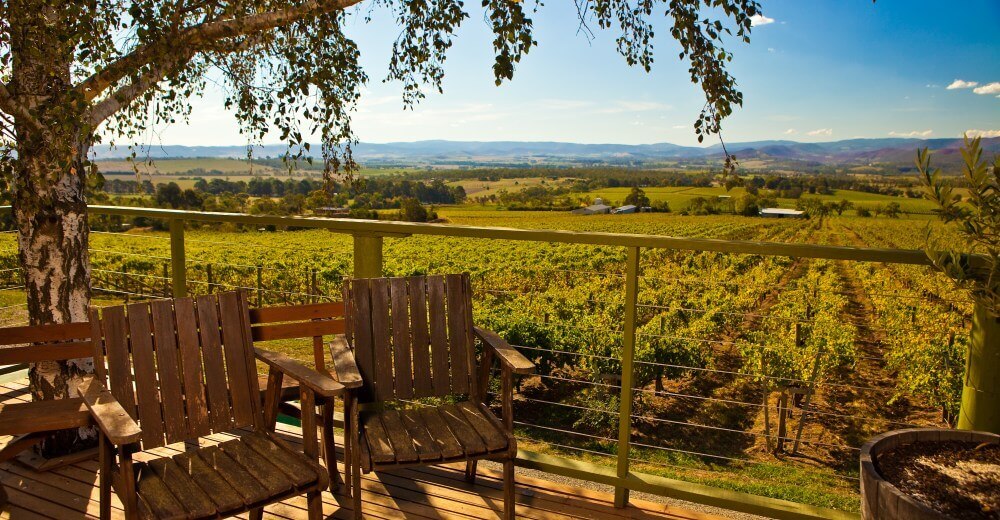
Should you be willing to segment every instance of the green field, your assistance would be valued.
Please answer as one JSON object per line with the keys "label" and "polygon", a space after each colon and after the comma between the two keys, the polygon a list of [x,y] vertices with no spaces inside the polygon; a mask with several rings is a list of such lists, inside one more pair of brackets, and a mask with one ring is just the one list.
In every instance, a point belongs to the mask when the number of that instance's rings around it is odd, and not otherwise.
{"label": "green field", "polygon": [[[893,202],[900,203],[903,212],[928,213],[933,209],[933,203],[923,199],[916,199],[848,190],[835,190],[833,195],[823,195],[803,194],[803,198],[810,197],[828,201],[849,200],[859,207],[873,207]],[[737,197],[746,193],[745,189],[737,187],[728,191],[722,187],[647,187],[643,189],[652,202],[667,201],[673,211],[682,210],[694,197],[715,197],[724,196]],[[631,189],[627,187],[605,188],[588,192],[589,197],[602,197],[607,204],[620,205]],[[796,199],[778,199],[779,207],[792,208],[796,206]]]}
{"label": "green field", "polygon": [[[166,175],[190,172],[191,170],[202,169],[208,172],[214,170],[227,174],[248,173],[252,166],[245,160],[222,158],[155,159],[151,163],[145,162],[139,158],[134,162],[123,160],[104,160],[96,161],[99,169],[103,172],[130,172],[137,169],[140,174],[149,175]],[[254,171],[264,175],[269,175],[277,173],[277,169],[260,164],[254,164],[252,167]]]}

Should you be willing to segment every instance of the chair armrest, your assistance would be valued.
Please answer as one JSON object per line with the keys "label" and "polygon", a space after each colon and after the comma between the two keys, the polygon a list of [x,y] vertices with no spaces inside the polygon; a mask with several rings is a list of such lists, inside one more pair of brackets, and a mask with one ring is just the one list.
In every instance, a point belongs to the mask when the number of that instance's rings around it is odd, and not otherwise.
{"label": "chair armrest", "polygon": [[133,443],[139,441],[141,434],[141,429],[134,419],[130,416],[103,383],[96,378],[91,377],[84,380],[78,388],[85,404],[99,428],[113,445],[119,446]]}
{"label": "chair armrest", "polygon": [[292,378],[322,397],[334,397],[344,392],[344,386],[330,377],[308,367],[297,361],[282,354],[254,347],[256,357],[272,368]]}
{"label": "chair armrest", "polygon": [[490,346],[502,363],[516,374],[529,374],[533,373],[535,369],[535,365],[523,355],[507,343],[504,339],[494,332],[478,327],[473,327],[475,335],[481,339],[485,345]]}
{"label": "chair armrest", "polygon": [[351,389],[360,387],[364,384],[353,353],[349,347],[345,337],[342,335],[336,335],[330,343],[329,347],[337,379],[345,388]]}

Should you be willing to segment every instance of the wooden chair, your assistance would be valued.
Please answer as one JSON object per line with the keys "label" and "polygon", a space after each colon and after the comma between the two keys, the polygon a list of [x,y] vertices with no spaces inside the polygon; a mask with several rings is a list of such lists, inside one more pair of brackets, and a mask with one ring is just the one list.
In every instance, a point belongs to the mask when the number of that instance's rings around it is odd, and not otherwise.
{"label": "wooden chair", "polygon": [[[345,330],[344,319],[344,304],[340,302],[326,302],[322,303],[302,304],[256,308],[249,309],[252,337],[256,345],[272,341],[282,341],[304,339],[311,342],[315,370],[327,376],[332,376],[325,358],[326,345],[323,338],[343,334]],[[330,474],[331,490],[336,487],[339,476],[337,470],[334,437],[334,400],[317,401],[317,419],[320,424],[322,455]],[[302,408],[299,400],[300,390],[298,381],[283,380],[278,384],[280,388],[277,401],[281,413],[302,420]],[[362,384],[359,376],[353,379],[337,379],[346,388],[356,388]],[[268,376],[261,376],[259,385],[268,389]],[[354,362],[349,359],[341,359],[341,364]],[[262,401],[266,401],[266,395],[262,395]]]}
{"label": "wooden chair", "polygon": [[[300,398],[306,408],[320,399],[329,400],[343,392],[342,385],[282,355],[252,347],[248,308],[244,294],[235,292],[114,307],[90,310],[96,376],[81,386],[81,394],[100,431],[100,499],[102,519],[110,517],[110,495],[112,486],[123,502],[126,518],[219,518],[250,511],[252,518],[260,519],[265,505],[306,493],[310,520],[320,518],[322,513],[321,491],[329,485],[328,471],[317,463],[318,451],[314,414],[303,414],[303,453],[294,451],[273,435],[281,377],[286,374],[300,382]],[[133,461],[133,453],[231,430],[239,436],[218,444],[185,441],[182,452],[172,456],[151,455],[145,462]],[[254,360],[264,362],[270,370],[268,399],[262,410]]]}
{"label": "wooden chair", "polygon": [[[351,484],[356,519],[361,517],[360,473],[401,467],[467,461],[466,479],[475,481],[476,461],[485,458],[503,461],[504,495],[504,519],[514,519],[514,459],[517,451],[513,431],[512,400],[514,374],[531,374],[535,366],[496,334],[473,326],[469,274],[424,277],[355,279],[344,282],[346,335],[330,344],[337,376],[350,381],[359,368],[363,386],[348,392],[345,420],[348,474]],[[493,358],[499,359],[502,377],[502,421],[495,416],[485,402]],[[441,404],[401,408],[397,405],[424,398],[441,398]],[[482,340],[482,355],[477,359],[474,338]],[[357,359],[357,365],[343,361]]]}
{"label": "wooden chair", "polygon": [[[94,426],[82,398],[62,398],[0,405],[0,435],[13,436],[0,450],[0,463],[8,461],[43,441],[48,436],[60,430]],[[90,339],[90,327],[88,323],[71,323],[65,324],[0,328],[0,365],[18,365],[28,363],[54,363],[76,358],[88,358],[93,354]],[[93,449],[86,449],[77,453],[46,459],[34,457],[22,460],[37,470],[44,471],[69,463],[94,457]],[[0,511],[7,502],[6,491],[0,485]]]}
{"label": "wooden chair", "polygon": [[[0,462],[5,462],[38,443],[53,432],[64,429],[93,426],[91,418],[81,398],[63,398],[0,405],[0,435],[16,436],[0,450]],[[55,363],[71,359],[88,358],[92,355],[90,324],[83,323],[0,328],[0,365],[14,365],[30,363]],[[42,471],[50,467],[39,467]]]}

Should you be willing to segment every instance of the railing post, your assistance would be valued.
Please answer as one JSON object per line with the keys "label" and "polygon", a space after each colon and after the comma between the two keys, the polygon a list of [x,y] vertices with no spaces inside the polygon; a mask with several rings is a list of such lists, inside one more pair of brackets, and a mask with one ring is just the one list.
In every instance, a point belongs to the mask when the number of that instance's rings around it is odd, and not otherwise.
{"label": "railing post", "polygon": [[972,329],[965,370],[961,405],[957,428],[967,430],[977,430],[1000,434],[1000,321],[990,313],[989,308],[977,301],[974,308]]}
{"label": "railing post", "polygon": [[382,276],[383,260],[383,236],[375,234],[357,233],[353,235],[354,270],[353,275],[357,278],[376,278]]}
{"label": "railing post", "polygon": [[[622,366],[620,397],[619,432],[617,448],[617,476],[621,481],[629,476],[629,461],[631,430],[631,420],[633,399],[634,357],[636,342],[638,279],[640,252],[640,247],[628,247],[625,284],[624,326],[623,330],[621,366]],[[629,489],[619,484],[615,489],[615,506],[621,508],[627,506]]]}
{"label": "railing post", "polygon": [[180,219],[172,219],[169,223],[171,258],[171,270],[173,297],[178,298],[186,296],[186,266],[184,236],[184,220]]}

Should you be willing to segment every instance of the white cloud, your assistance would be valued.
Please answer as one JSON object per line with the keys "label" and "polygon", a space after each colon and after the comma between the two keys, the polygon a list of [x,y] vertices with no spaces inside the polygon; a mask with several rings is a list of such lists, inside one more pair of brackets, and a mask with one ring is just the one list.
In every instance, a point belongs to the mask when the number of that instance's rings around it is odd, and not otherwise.
{"label": "white cloud", "polygon": [[945,88],[949,90],[970,88],[977,86],[978,82],[969,81],[965,81],[960,79],[956,79]]}
{"label": "white cloud", "polygon": [[665,110],[669,110],[673,108],[671,105],[658,102],[638,101],[617,100],[607,107],[597,111],[597,113],[608,114],[635,112],[641,112]]}
{"label": "white cloud", "polygon": [[775,22],[775,19],[767,17],[761,14],[758,14],[751,17],[751,22],[752,26],[761,26],[771,24]]}
{"label": "white cloud", "polygon": [[807,132],[807,135],[812,136],[831,136],[833,133],[833,129],[827,128],[823,128]]}
{"label": "white cloud", "polygon": [[672,128],[675,129],[684,129],[688,128],[688,125],[673,125]]}
{"label": "white cloud", "polygon": [[924,131],[918,131],[916,130],[908,132],[902,132],[890,131],[887,135],[894,137],[928,137],[932,134],[932,130],[929,129]]}
{"label": "white cloud", "polygon": [[986,130],[970,129],[965,132],[967,136],[972,137],[980,137],[989,138],[1000,137],[1000,130]]}
{"label": "white cloud", "polygon": [[793,135],[799,132],[797,130],[793,128],[789,128],[783,133],[786,135]]}
{"label": "white cloud", "polygon": [[768,47],[767,50],[770,53],[774,53],[775,51],[776,50],[772,47]]}
{"label": "white cloud", "polygon": [[591,107],[595,104],[591,101],[566,99],[543,99],[538,103],[545,108],[555,110],[578,110]]}
{"label": "white cloud", "polygon": [[973,92],[977,94],[983,95],[1000,94],[1000,82],[993,82],[974,89]]}

